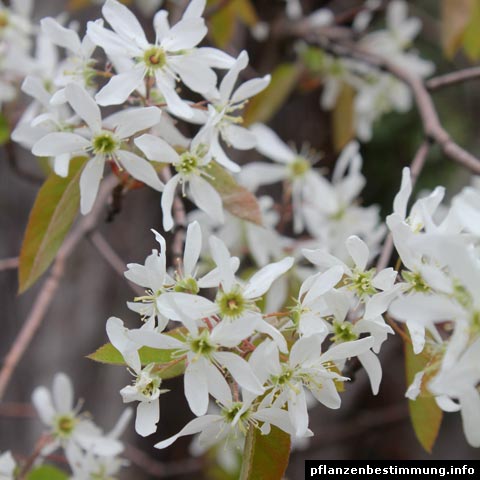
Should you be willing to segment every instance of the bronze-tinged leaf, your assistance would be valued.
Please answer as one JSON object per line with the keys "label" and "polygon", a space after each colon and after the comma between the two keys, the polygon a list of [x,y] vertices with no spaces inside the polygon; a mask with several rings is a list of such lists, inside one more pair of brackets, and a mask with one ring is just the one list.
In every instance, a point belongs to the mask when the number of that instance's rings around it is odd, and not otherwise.
{"label": "bronze-tinged leaf", "polygon": [[334,150],[339,153],[345,146],[345,145],[355,137],[354,118],[354,104],[355,92],[352,87],[344,84],[341,89],[334,109],[332,113],[333,139]]}
{"label": "bronze-tinged leaf", "polygon": [[298,84],[300,76],[302,72],[302,67],[298,64],[285,63],[280,65],[273,71],[270,84],[267,88],[251,99],[247,105],[243,116],[245,125],[247,126],[257,122],[267,123],[279,110]]}
{"label": "bronze-tinged leaf", "polygon": [[[436,403],[433,397],[422,388],[422,391],[415,401],[409,399],[409,406],[410,418],[417,438],[422,446],[427,452],[431,452],[437,438],[443,417],[443,413]],[[405,342],[404,346],[405,350],[405,361],[407,386],[412,383],[416,373],[425,369],[429,359],[421,355],[415,355],[410,343]]]}
{"label": "bronze-tinged leaf", "polygon": [[[442,44],[444,53],[446,57],[451,59],[462,45],[464,34],[470,21],[475,4],[479,0],[442,0],[441,6]],[[478,24],[476,28],[478,32]]]}
{"label": "bronze-tinged leaf", "polygon": [[[235,10],[233,9],[231,5],[227,5],[214,14],[209,21],[209,33],[211,36],[213,41],[218,47],[223,49],[227,47],[233,38],[235,32],[236,20]],[[219,2],[212,3],[213,8]]]}
{"label": "bronze-tinged leaf", "polygon": [[234,3],[234,8],[236,12],[239,17],[247,26],[252,27],[258,23],[259,19],[255,8],[251,0],[234,0],[233,5]]}
{"label": "bronze-tinged leaf", "polygon": [[274,426],[271,427],[271,432],[267,435],[262,435],[258,428],[251,426],[248,431],[245,444],[244,451],[242,468],[240,476],[240,480],[281,480],[283,477],[289,462],[291,440],[288,434]]}
{"label": "bronze-tinged leaf", "polygon": [[464,33],[463,38],[463,48],[468,58],[473,62],[477,61],[480,57],[480,0],[474,0],[474,5],[473,5],[469,21]]}
{"label": "bronze-tinged leaf", "polygon": [[262,226],[262,215],[256,197],[249,191],[245,188],[239,185],[231,175],[221,166],[215,162],[211,162],[208,166],[208,172],[210,177],[206,178],[209,182],[217,191],[220,195],[222,199],[224,208],[233,215],[245,220]]}
{"label": "bronze-tinged leaf", "polygon": [[22,293],[35,283],[38,278],[45,272],[53,260],[73,222],[78,212],[80,200],[79,179],[84,165],[87,159],[83,156],[71,159],[68,177],[64,178],[51,173],[39,191],[30,214],[20,253],[19,266],[19,293]]}

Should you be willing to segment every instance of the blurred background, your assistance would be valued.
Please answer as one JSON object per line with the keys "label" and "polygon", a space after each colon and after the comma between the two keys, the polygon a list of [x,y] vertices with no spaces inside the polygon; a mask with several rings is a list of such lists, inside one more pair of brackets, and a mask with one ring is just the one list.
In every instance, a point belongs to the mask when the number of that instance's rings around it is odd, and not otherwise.
{"label": "blurred background", "polygon": [[[94,363],[84,357],[106,341],[105,320],[112,315],[127,319],[132,316],[124,303],[133,296],[129,286],[98,254],[87,238],[68,260],[61,285],[44,321],[17,369],[0,408],[0,451],[10,449],[19,456],[29,456],[43,428],[28,405],[34,386],[50,385],[56,372],[63,371],[73,378],[77,397],[84,399],[84,406],[107,431],[124,408],[118,390],[131,381],[126,369]],[[303,478],[304,459],[479,459],[479,451],[469,448],[463,434],[459,414],[445,414],[438,441],[430,455],[423,451],[415,436],[409,420],[401,339],[391,338],[383,347],[381,358],[384,374],[379,395],[373,398],[365,372],[360,370],[346,386],[340,411],[333,411],[319,405],[312,410],[310,427],[315,433],[315,438],[295,448],[287,473],[288,479]],[[128,445],[125,455],[133,464],[121,474],[124,479],[182,478],[235,478],[235,473],[228,475],[213,465],[211,458],[195,459],[189,453],[190,438],[183,438],[165,451],[155,450],[152,444],[177,432],[191,417],[184,398],[181,379],[167,381],[166,387],[172,390],[161,400],[161,418],[157,434],[144,440],[135,434],[132,423],[123,437]],[[422,131],[417,112],[413,109],[405,114],[390,113],[375,124],[372,141],[362,146],[367,185],[363,193],[364,205],[379,204],[383,215],[389,212],[399,186],[402,167],[409,164],[422,139]],[[229,2],[209,2],[209,9],[224,3],[208,20],[211,30],[207,41],[220,46],[233,55],[246,48],[250,55],[252,76],[267,74],[284,62],[297,64],[294,43],[289,39],[268,38],[261,42],[252,35],[253,24],[259,20],[273,23],[285,15],[285,2],[281,0],[252,0],[248,2],[255,15],[254,21],[241,11],[239,0]],[[300,145],[305,141],[323,154],[322,165],[331,169],[338,152],[335,128],[340,112],[323,112],[319,106],[322,81],[302,65],[300,76],[268,123],[284,138]],[[32,154],[7,142],[0,152],[0,258],[17,257],[30,210],[41,183],[42,171]],[[147,188],[133,191],[123,200],[121,210],[111,222],[101,222],[100,231],[125,262],[142,262],[153,246],[150,228],[161,228],[161,213],[159,196]],[[443,124],[456,141],[475,154],[480,154],[478,127],[480,107],[480,79],[442,89],[432,94]],[[409,2],[410,13],[423,21],[423,30],[415,45],[424,57],[435,62],[437,74],[471,66],[476,63],[462,50],[448,60],[442,47],[442,1],[426,0],[421,2]],[[17,272],[11,269],[0,271],[0,299],[1,311],[0,360],[6,355],[42,286],[42,280],[22,296],[17,295]],[[469,182],[469,175],[446,159],[437,147],[433,147],[416,191],[445,185],[450,195]],[[35,17],[54,16],[67,11],[78,21],[82,33],[86,21],[100,17],[100,7],[85,0],[71,1],[43,0],[35,2]],[[306,14],[322,7],[331,8],[335,14],[351,11],[364,3],[353,0],[319,1],[303,0],[301,4]],[[142,15],[133,3],[129,2],[151,35],[151,17]],[[185,2],[177,1],[166,4],[177,18]],[[241,163],[257,158],[253,152],[245,152],[236,159]],[[372,21],[382,23],[381,14]]]}

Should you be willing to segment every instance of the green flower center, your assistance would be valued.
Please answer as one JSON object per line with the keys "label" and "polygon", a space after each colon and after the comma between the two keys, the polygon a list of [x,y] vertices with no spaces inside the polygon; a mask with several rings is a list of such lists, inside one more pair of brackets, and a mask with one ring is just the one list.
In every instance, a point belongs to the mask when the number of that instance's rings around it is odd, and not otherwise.
{"label": "green flower center", "polygon": [[355,292],[360,298],[366,295],[373,295],[377,293],[375,287],[371,284],[375,273],[375,268],[367,271],[355,271],[351,279],[349,288]]}
{"label": "green flower center", "polygon": [[412,291],[424,293],[429,292],[430,288],[423,278],[419,272],[410,272],[404,271],[402,274],[403,278],[410,284],[410,290]]}
{"label": "green flower center", "polygon": [[116,150],[118,146],[118,142],[110,132],[102,132],[94,137],[92,141],[93,150],[95,154],[111,154]]}
{"label": "green flower center", "polygon": [[208,330],[203,330],[199,337],[191,339],[189,343],[191,351],[198,355],[208,356],[216,350],[216,346],[212,343],[211,343],[209,334]]}
{"label": "green flower center", "polygon": [[304,157],[298,156],[288,166],[290,171],[291,176],[295,178],[303,176],[306,172],[310,170],[311,166],[310,162],[306,159]]}
{"label": "green flower center", "polygon": [[194,278],[190,277],[187,278],[178,280],[174,288],[174,291],[179,292],[187,293],[196,294],[198,293],[200,289],[197,282]]}
{"label": "green flower center", "polygon": [[65,438],[69,438],[71,435],[78,421],[74,416],[68,415],[61,415],[56,418],[55,423],[55,432],[58,437]]}
{"label": "green flower center", "polygon": [[[231,405],[231,407],[227,409],[226,408],[222,409],[221,414],[225,418],[226,422],[231,423],[235,418],[238,414],[242,408],[242,402],[236,402]],[[249,412],[247,409],[241,416],[238,424],[241,429],[244,421],[248,419]]]}
{"label": "green flower center", "polygon": [[353,330],[353,324],[346,322],[333,322],[333,330],[334,334],[333,341],[339,343],[352,341],[357,340],[358,336]]}
{"label": "green flower center", "polygon": [[190,152],[184,152],[180,157],[180,162],[174,166],[177,172],[184,175],[188,175],[192,173],[197,169],[198,165],[198,157]]}
{"label": "green flower center", "polygon": [[148,398],[157,398],[160,393],[160,387],[162,382],[161,378],[151,373],[156,364],[152,363],[143,369],[136,379],[135,385],[141,394]]}
{"label": "green flower center", "polygon": [[165,50],[162,48],[157,46],[153,46],[146,50],[143,58],[144,62],[149,68],[154,69],[160,69],[164,67],[167,62],[167,56]]}
{"label": "green flower center", "polygon": [[289,383],[289,382],[292,378],[294,375],[294,371],[286,366],[284,366],[280,375],[272,377],[272,382],[276,385],[281,386]]}
{"label": "green flower center", "polygon": [[219,307],[222,316],[232,318],[236,318],[242,315],[249,304],[249,302],[244,298],[242,294],[237,288],[229,292],[219,292],[217,296],[216,302]]}

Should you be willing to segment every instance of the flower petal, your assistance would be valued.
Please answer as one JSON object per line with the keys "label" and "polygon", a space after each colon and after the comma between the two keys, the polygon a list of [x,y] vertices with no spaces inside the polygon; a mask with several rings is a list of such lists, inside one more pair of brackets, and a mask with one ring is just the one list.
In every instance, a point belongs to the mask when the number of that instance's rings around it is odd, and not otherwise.
{"label": "flower petal", "polygon": [[132,153],[125,150],[119,150],[116,154],[121,164],[133,177],[158,191],[163,191],[164,185],[160,180],[157,173],[151,164],[146,160]]}

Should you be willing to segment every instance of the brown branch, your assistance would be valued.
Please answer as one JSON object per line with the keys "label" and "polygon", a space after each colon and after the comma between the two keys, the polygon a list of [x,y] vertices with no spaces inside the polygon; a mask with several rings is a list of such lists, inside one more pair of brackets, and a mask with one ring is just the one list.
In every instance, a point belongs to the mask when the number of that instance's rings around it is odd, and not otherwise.
{"label": "brown branch", "polygon": [[[412,188],[414,186],[424,166],[430,147],[428,141],[424,141],[418,149],[410,166]],[[377,270],[382,270],[388,266],[392,255],[394,246],[392,234],[390,232],[386,239],[382,250],[376,266]]]}
{"label": "brown branch", "polygon": [[166,478],[181,475],[186,475],[198,472],[203,468],[204,462],[202,458],[188,458],[173,462],[160,462],[152,458],[134,445],[129,444],[125,447],[124,456],[134,464],[153,477],[160,478]]}
{"label": "brown branch", "polygon": [[468,68],[446,74],[437,76],[432,78],[425,83],[428,90],[433,90],[474,79],[480,79],[480,67],[478,66],[476,67]]}
{"label": "brown branch", "polygon": [[27,403],[8,402],[6,403],[0,403],[0,417],[26,418],[33,418],[37,416],[35,410],[31,404]]}
{"label": "brown branch", "polygon": [[47,312],[56,293],[63,275],[66,261],[73,252],[78,244],[97,224],[112,190],[117,181],[116,177],[110,176],[103,183],[95,205],[90,214],[82,218],[64,242],[57,255],[49,275],[43,285],[19,333],[5,358],[0,374],[0,402],[3,397],[16,367],[31,343]]}
{"label": "brown branch", "polygon": [[[89,235],[89,239],[98,252],[111,268],[121,277],[125,280],[124,274],[125,270],[125,263],[113,249],[104,237],[98,231],[94,231]],[[126,281],[135,294],[139,296],[144,295],[144,290],[137,285],[129,281]]]}
{"label": "brown branch", "polygon": [[42,452],[46,446],[54,440],[50,434],[45,434],[40,437],[35,446],[33,453],[27,458],[20,471],[16,477],[19,480],[24,480],[27,476],[28,472],[31,470],[34,465],[37,458],[41,456]]}
{"label": "brown branch", "polygon": [[322,36],[309,37],[312,43],[317,43],[332,55],[354,59],[382,71],[389,73],[409,86],[412,92],[417,109],[420,115],[426,138],[437,143],[447,157],[475,173],[480,175],[480,160],[453,141],[449,134],[442,126],[431,97],[422,80],[389,60],[362,50],[352,43],[348,43],[344,41],[331,39],[322,32]]}
{"label": "brown branch", "polygon": [[11,257],[13,258],[8,258],[0,260],[0,271],[11,269],[16,269],[18,266],[19,262],[19,258],[17,257]]}

